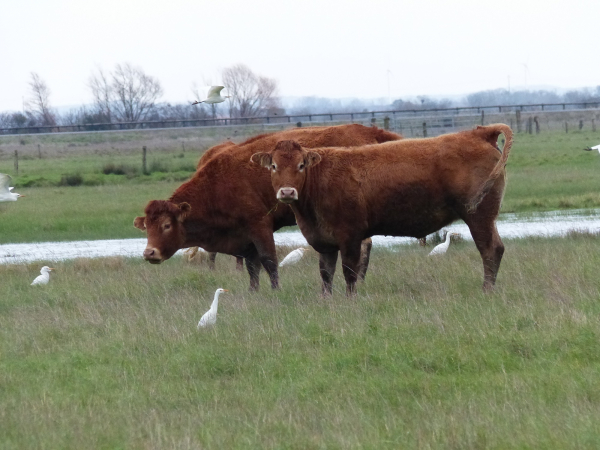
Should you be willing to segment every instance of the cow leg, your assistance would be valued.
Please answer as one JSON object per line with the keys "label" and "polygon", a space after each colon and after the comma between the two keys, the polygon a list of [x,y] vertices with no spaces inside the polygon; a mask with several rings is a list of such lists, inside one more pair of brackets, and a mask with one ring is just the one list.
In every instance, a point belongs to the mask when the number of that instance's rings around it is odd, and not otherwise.
{"label": "cow leg", "polygon": [[328,253],[319,253],[319,267],[320,273],[322,280],[322,295],[327,296],[332,295],[333,291],[333,280],[336,268],[336,265],[338,257],[338,251]]}
{"label": "cow leg", "polygon": [[250,291],[257,291],[259,288],[260,262],[260,258],[256,249],[252,244],[251,249],[245,256],[247,270],[250,277]]}
{"label": "cow leg", "polygon": [[501,261],[504,251],[504,246],[501,240],[494,222],[481,223],[476,220],[469,220],[467,224],[482,259],[484,268],[484,277],[483,288],[484,292],[488,292],[492,290],[494,286]]}
{"label": "cow leg", "polygon": [[271,283],[271,287],[274,289],[279,289],[279,278],[278,273],[276,249],[272,231],[271,231],[272,228],[256,237],[253,241],[258,253],[261,264],[265,269],[269,275]]}
{"label": "cow leg", "polygon": [[236,270],[241,271],[243,271],[243,257],[240,256],[236,256]]}
{"label": "cow leg", "polygon": [[361,241],[351,242],[340,249],[342,260],[342,267],[346,283],[346,296],[353,296],[356,292],[356,283],[358,276],[359,267],[361,252]]}
{"label": "cow leg", "polygon": [[209,256],[208,266],[210,270],[215,270],[215,264],[217,252],[211,252],[210,251]]}
{"label": "cow leg", "polygon": [[368,267],[370,259],[370,255],[372,247],[372,238],[368,238],[363,240],[361,244],[361,250],[359,266],[358,275],[358,281],[364,281]]}

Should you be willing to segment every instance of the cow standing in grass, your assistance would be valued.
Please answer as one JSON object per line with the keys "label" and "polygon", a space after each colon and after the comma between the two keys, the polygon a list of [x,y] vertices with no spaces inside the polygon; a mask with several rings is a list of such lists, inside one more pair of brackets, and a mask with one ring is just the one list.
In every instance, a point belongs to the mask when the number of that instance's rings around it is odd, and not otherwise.
{"label": "cow standing in grass", "polygon": [[[421,239],[460,218],[467,224],[483,260],[484,272],[483,290],[490,290],[494,285],[504,249],[495,225],[505,188],[505,167],[512,143],[512,130],[505,124],[496,124],[467,131],[426,139],[413,139],[366,146],[350,150],[341,148],[326,148],[306,149],[296,141],[281,141],[269,152],[256,153],[250,158],[253,162],[270,170],[272,185],[278,201],[292,207],[298,225],[310,245],[321,254],[320,265],[324,294],[332,294],[332,280],[340,250],[348,294],[354,293],[359,267],[361,241],[375,235],[410,236]],[[506,140],[502,153],[498,150],[497,139],[503,132]]]}
{"label": "cow standing in grass", "polygon": [[[144,259],[156,264],[168,259],[179,249],[198,245],[209,252],[217,252],[244,257],[250,277],[250,288],[255,291],[259,285],[260,264],[267,270],[273,289],[279,286],[277,262],[273,232],[284,226],[296,225],[294,215],[289,207],[278,202],[273,192],[269,173],[249,161],[253,153],[272,149],[280,139],[294,139],[306,147],[345,146],[349,147],[401,139],[399,135],[373,127],[352,124],[331,127],[298,128],[272,134],[254,137],[240,144],[222,148],[204,161],[190,180],[179,187],[168,200],[156,200],[149,202],[145,209],[145,216],[136,218],[133,226],[147,231],[148,243],[144,253]],[[365,250],[371,249],[367,242],[364,246]],[[365,265],[369,255],[364,255]],[[366,264],[361,272],[366,271]]]}

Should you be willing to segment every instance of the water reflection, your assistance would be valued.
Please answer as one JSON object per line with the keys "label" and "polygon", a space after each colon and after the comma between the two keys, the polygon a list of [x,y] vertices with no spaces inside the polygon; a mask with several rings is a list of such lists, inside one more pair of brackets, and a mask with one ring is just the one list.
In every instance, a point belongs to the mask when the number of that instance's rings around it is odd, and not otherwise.
{"label": "water reflection", "polygon": [[[40,260],[54,261],[84,257],[88,258],[114,256],[140,257],[146,245],[146,239],[136,239],[105,240],[87,241],[55,242],[15,244],[0,245],[0,264],[22,263]],[[572,230],[595,232],[600,231],[600,209],[584,210],[564,211],[530,214],[502,214],[497,223],[497,228],[502,238],[524,238],[534,236],[542,237],[561,236]],[[305,239],[299,231],[284,232],[275,233],[276,245],[302,246],[307,244]],[[376,236],[372,238],[375,245],[399,245],[417,242],[413,238]],[[471,239],[470,231],[462,221],[445,228],[449,231],[460,233],[465,239]]]}

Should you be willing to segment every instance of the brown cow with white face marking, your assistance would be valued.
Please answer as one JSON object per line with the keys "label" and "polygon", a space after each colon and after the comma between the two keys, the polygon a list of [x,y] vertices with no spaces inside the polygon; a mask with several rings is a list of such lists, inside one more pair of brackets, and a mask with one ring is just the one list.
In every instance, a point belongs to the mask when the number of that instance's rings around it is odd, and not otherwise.
{"label": "brown cow with white face marking", "polygon": [[202,164],[190,180],[179,187],[168,200],[156,200],[149,202],[145,209],[146,216],[135,218],[134,226],[147,232],[148,244],[144,252],[144,259],[156,264],[168,259],[179,249],[198,246],[209,252],[216,252],[245,257],[251,281],[251,290],[258,289],[260,264],[269,272],[272,288],[278,288],[277,260],[273,232],[284,226],[296,225],[294,215],[289,207],[279,204],[273,192],[269,173],[249,161],[252,154],[270,149],[281,139],[295,139],[307,148],[340,145],[349,147],[400,139],[399,135],[373,127],[352,124],[332,127],[297,128],[273,134],[254,137],[241,144],[222,148]]}
{"label": "brown cow with white face marking", "polygon": [[[421,238],[461,218],[468,226],[482,258],[484,267],[484,290],[490,290],[494,285],[504,248],[495,225],[505,188],[505,166],[512,143],[512,131],[507,125],[497,124],[429,139],[411,139],[361,147],[355,149],[331,148],[305,149],[295,141],[280,141],[272,151],[254,154],[250,160],[270,170],[272,185],[279,201],[292,207],[298,225],[308,242],[322,255],[320,263],[324,294],[331,293],[338,249],[341,254],[348,295],[354,293],[362,240],[375,235],[408,236]],[[497,146],[498,135],[504,133],[506,141],[501,154]]]}

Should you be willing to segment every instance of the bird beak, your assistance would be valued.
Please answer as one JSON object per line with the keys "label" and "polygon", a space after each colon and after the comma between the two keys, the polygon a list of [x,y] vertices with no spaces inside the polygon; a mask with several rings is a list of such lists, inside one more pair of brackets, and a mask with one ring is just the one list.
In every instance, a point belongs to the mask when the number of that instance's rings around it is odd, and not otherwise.
{"label": "bird beak", "polygon": [[23,195],[19,194],[20,199],[21,197],[25,197],[25,195]]}
{"label": "bird beak", "polygon": [[53,268],[49,268],[50,271],[56,270]]}
{"label": "bird beak", "polygon": [[225,289],[222,290],[225,292],[229,292],[229,290]]}

